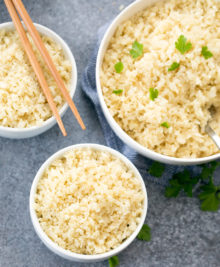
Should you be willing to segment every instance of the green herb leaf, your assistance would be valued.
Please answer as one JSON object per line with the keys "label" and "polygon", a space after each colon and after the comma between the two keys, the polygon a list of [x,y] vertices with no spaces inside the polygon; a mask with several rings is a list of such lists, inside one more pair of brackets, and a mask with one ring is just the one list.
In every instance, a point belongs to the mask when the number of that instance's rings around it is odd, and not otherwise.
{"label": "green herb leaf", "polygon": [[213,175],[216,169],[220,166],[220,162],[214,161],[207,164],[203,165],[202,166],[201,179],[205,180],[206,179],[210,179]]}
{"label": "green herb leaf", "polygon": [[204,180],[210,178],[211,177],[213,173],[211,169],[207,167],[203,167],[201,174],[201,178]]}
{"label": "green herb leaf", "polygon": [[117,90],[114,90],[113,93],[117,95],[119,95],[124,91],[121,89]]}
{"label": "green herb leaf", "polygon": [[149,242],[151,239],[151,228],[146,224],[144,224],[137,237],[139,240],[143,240]]}
{"label": "green herb leaf", "polygon": [[141,56],[142,56],[143,52],[143,44],[138,43],[140,42],[135,41],[132,46],[132,49],[130,51],[130,55],[135,59]]}
{"label": "green herb leaf", "polygon": [[201,210],[206,211],[218,211],[218,210],[220,206],[220,195],[219,197],[220,190],[220,186],[218,187],[214,185],[213,180],[212,178],[211,178],[208,184],[201,187],[202,192],[203,191],[199,196],[200,201],[201,199]]}
{"label": "green herb leaf", "polygon": [[123,71],[124,67],[123,63],[121,62],[117,62],[119,63],[116,63],[114,67],[116,72],[119,73],[121,73]]}
{"label": "green herb leaf", "polygon": [[165,196],[168,198],[172,198],[172,197],[176,198],[181,190],[181,186],[168,186],[167,188],[166,186],[165,192]]}
{"label": "green herb leaf", "polygon": [[149,172],[152,176],[159,177],[157,178],[161,177],[165,169],[165,165],[164,165],[160,163],[155,161],[151,166],[149,170]]}
{"label": "green herb leaf", "polygon": [[206,60],[214,56],[213,55],[210,51],[209,51],[207,46],[203,46],[202,49],[201,53]]}
{"label": "green herb leaf", "polygon": [[167,128],[171,127],[170,126],[168,122],[163,122],[163,124],[162,122],[160,126]]}
{"label": "green herb leaf", "polygon": [[158,90],[154,88],[150,88],[149,91],[150,95],[150,99],[153,101],[158,97],[159,91]]}
{"label": "green herb leaf", "polygon": [[175,70],[179,68],[180,64],[181,63],[173,62],[172,64],[168,69],[169,72]]}
{"label": "green herb leaf", "polygon": [[115,267],[119,265],[119,261],[117,256],[112,256],[114,257],[109,258],[109,267]]}
{"label": "green herb leaf", "polygon": [[[197,177],[192,178],[190,174],[187,170],[175,174],[171,180],[169,181],[170,185],[166,188],[165,192],[165,196],[170,198],[171,197],[177,197],[179,193],[183,190],[187,195],[187,196],[192,197],[192,191],[196,184],[200,185],[201,182],[202,186],[197,187],[202,191],[198,196],[201,201],[201,210],[206,211],[217,211],[220,207],[220,186],[216,186],[213,181],[213,175],[216,169],[220,166],[220,162],[214,161],[204,165],[201,165],[202,169],[201,174]],[[208,183],[206,182],[209,178]]]}
{"label": "green herb leaf", "polygon": [[177,41],[176,43],[175,41],[175,46],[177,50],[179,50],[181,54],[185,54],[184,53],[189,51],[192,47],[192,45],[189,41],[188,43],[187,40],[185,36],[184,35],[180,35]]}
{"label": "green herb leaf", "polygon": [[167,187],[165,192],[165,196],[170,198],[171,197],[177,197],[180,191],[184,190],[184,192],[188,195],[186,196],[192,197],[192,191],[196,183],[198,182],[199,178],[191,178],[191,176],[188,170],[185,170],[182,172],[174,174],[172,179],[169,181],[170,185],[170,186]]}

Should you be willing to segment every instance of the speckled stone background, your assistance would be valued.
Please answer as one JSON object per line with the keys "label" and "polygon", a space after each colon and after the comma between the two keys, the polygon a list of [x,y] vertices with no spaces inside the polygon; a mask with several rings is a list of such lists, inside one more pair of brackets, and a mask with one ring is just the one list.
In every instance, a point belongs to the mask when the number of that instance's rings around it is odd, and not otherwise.
{"label": "speckled stone background", "polygon": [[[62,148],[72,144],[86,142],[105,143],[103,136],[92,105],[82,92],[79,81],[75,97],[75,101],[87,127],[87,131],[82,132],[68,109],[63,119],[69,137],[63,138],[57,126],[40,136],[26,140],[11,140],[0,138],[0,267],[7,267],[54,267],[58,266],[95,267],[109,266],[107,262],[88,264],[72,263],[57,256],[48,250],[37,237],[30,221],[28,204],[30,187],[34,177],[41,164],[52,154]],[[157,267],[184,266],[216,267],[220,265],[220,213],[206,213],[199,211],[199,200],[182,197],[177,199],[167,200],[164,196],[164,188],[154,184],[146,182],[149,198],[149,208],[146,222],[152,227],[152,241],[148,243],[136,241],[119,256],[121,266],[132,267],[159,266]],[[95,44],[96,31],[99,27],[113,18],[118,14],[120,6],[129,4],[132,0],[119,0],[115,1],[107,0],[25,0],[24,2],[34,21],[50,28],[58,33],[70,46],[75,56],[80,79]],[[0,0],[0,23],[10,20],[9,16],[2,0]]]}

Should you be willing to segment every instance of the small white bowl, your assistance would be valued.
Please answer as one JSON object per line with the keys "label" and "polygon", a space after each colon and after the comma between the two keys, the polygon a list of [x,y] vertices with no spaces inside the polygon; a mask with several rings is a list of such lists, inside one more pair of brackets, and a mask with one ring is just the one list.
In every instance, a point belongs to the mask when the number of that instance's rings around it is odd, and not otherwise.
{"label": "small white bowl", "polygon": [[[53,115],[52,117],[45,121],[42,125],[38,126],[34,126],[29,128],[13,128],[0,126],[0,136],[3,137],[15,139],[21,139],[26,138],[33,137],[42,133],[46,131],[56,124],[56,120]],[[60,44],[63,50],[65,56],[70,62],[72,67],[72,71],[70,83],[69,87],[70,89],[70,95],[72,99],[73,97],[76,89],[77,79],[77,70],[75,60],[73,55],[69,47],[66,43],[61,37],[51,30],[46,27],[39,24],[34,23],[39,33],[49,37],[55,41],[56,43]],[[8,22],[0,24],[0,30],[4,29],[6,30],[10,30],[15,29],[14,24],[11,22]],[[64,115],[69,105],[65,102],[59,113],[61,117]]]}
{"label": "small white bowl", "polygon": [[[139,172],[135,166],[127,158],[117,151],[102,145],[94,144],[80,144],[76,145],[70,146],[59,151],[50,157],[41,167],[37,173],[35,177],[31,188],[30,195],[29,203],[30,213],[31,219],[35,230],[37,234],[44,244],[52,251],[60,256],[64,258],[72,261],[85,262],[90,263],[88,262],[93,262],[102,261],[107,259],[113,256],[118,254],[128,246],[129,246],[136,237],[141,229],[144,223],[147,213],[148,201],[146,188],[143,180]],[[129,238],[116,248],[108,252],[102,254],[92,255],[84,255],[72,252],[64,249],[51,240],[42,229],[39,222],[34,208],[35,196],[37,185],[39,180],[42,176],[46,168],[56,159],[62,156],[65,152],[79,148],[90,148],[111,153],[113,155],[121,159],[128,167],[132,169],[140,181],[145,198],[144,201],[143,213],[139,224],[137,228]]]}
{"label": "small white bowl", "polygon": [[115,32],[118,26],[126,20],[128,19],[138,12],[145,9],[155,3],[161,1],[165,0],[138,0],[131,4],[119,14],[111,24],[105,34],[99,48],[96,64],[96,83],[99,100],[104,114],[106,119],[113,130],[118,137],[129,146],[144,156],[163,163],[175,165],[193,165],[206,163],[220,158],[220,153],[211,156],[200,158],[194,158],[196,159],[188,158],[177,158],[163,155],[147,148],[143,146],[130,137],[126,132],[122,130],[122,129],[114,119],[111,114],[104,100],[101,87],[100,76],[100,71],[105,53],[109,45],[109,43]]}

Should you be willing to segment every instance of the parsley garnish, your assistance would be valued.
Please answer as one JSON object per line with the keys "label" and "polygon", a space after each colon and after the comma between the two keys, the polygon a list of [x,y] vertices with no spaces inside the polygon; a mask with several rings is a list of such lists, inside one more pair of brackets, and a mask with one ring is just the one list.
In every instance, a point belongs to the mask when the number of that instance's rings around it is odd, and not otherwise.
{"label": "parsley garnish", "polygon": [[143,240],[149,242],[151,239],[151,228],[146,224],[144,224],[137,237],[139,240]]}
{"label": "parsley garnish", "polygon": [[117,90],[114,90],[113,93],[117,95],[119,95],[124,91],[121,89]]}
{"label": "parsley garnish", "polygon": [[109,260],[109,267],[115,267],[119,265],[119,261],[117,256],[112,256],[114,257],[109,258],[108,262]]}
{"label": "parsley garnish", "polygon": [[180,192],[180,191],[184,190],[185,193],[190,197],[192,197],[192,190],[195,185],[198,181],[198,178],[191,178],[191,176],[188,170],[185,170],[182,172],[174,174],[172,179],[169,181],[170,185],[171,186],[166,187],[165,196],[169,198],[173,197],[177,197]]}
{"label": "parsley garnish", "polygon": [[159,177],[157,178],[161,177],[165,169],[165,165],[164,165],[160,163],[155,161],[151,166],[149,170],[149,172],[152,176]]}
{"label": "parsley garnish", "polygon": [[116,72],[119,73],[121,73],[123,71],[124,67],[123,63],[121,62],[117,62],[119,63],[116,63],[114,67]]}
{"label": "parsley garnish", "polygon": [[184,35],[180,35],[177,41],[176,43],[175,41],[175,46],[177,50],[179,50],[181,54],[185,54],[184,53],[189,51],[192,47],[192,45],[189,41],[188,43],[187,40],[185,36]]}
{"label": "parsley garnish", "polygon": [[188,170],[178,173],[174,174],[173,178],[169,181],[170,185],[166,187],[165,196],[169,197],[177,197],[182,190],[187,194],[187,196],[192,197],[194,191],[199,190],[202,192],[198,196],[201,201],[201,210],[206,211],[217,211],[220,207],[220,186],[216,186],[213,181],[213,175],[215,170],[220,166],[220,162],[213,161],[207,164],[200,166],[202,167],[200,175],[196,177],[191,177],[191,176]]}
{"label": "parsley garnish", "polygon": [[[169,184],[165,190],[165,196],[169,198],[176,197],[178,196],[180,192],[184,191],[188,197],[193,197],[193,191],[197,192],[197,190],[202,191],[198,196],[201,201],[201,211],[218,211],[220,208],[220,186],[215,185],[213,181],[213,176],[216,169],[220,166],[220,162],[214,161],[207,164],[200,165],[201,169],[201,173],[197,176],[193,177],[187,169],[181,172],[174,174],[171,180],[169,180]],[[161,177],[164,170],[163,165],[157,162],[154,162],[149,170],[150,174],[156,177]]]}
{"label": "parsley garnish", "polygon": [[199,193],[199,198],[201,201],[201,210],[206,211],[218,211],[218,210],[220,206],[220,186],[215,186],[213,182],[213,181],[212,177],[207,185],[201,186],[202,193],[200,195]]}
{"label": "parsley garnish", "polygon": [[216,167],[217,169],[219,165],[220,167],[220,163],[215,161],[212,162],[204,165],[202,165],[202,166],[201,179],[205,180],[206,179],[210,179],[213,175],[216,169]]}
{"label": "parsley garnish", "polygon": [[159,125],[166,128],[167,128],[171,127],[170,126],[168,122],[164,122]]}
{"label": "parsley garnish", "polygon": [[214,55],[209,51],[207,46],[203,46],[202,49],[201,53],[205,59],[208,59],[212,57]]}
{"label": "parsley garnish", "polygon": [[175,70],[179,68],[180,64],[181,63],[173,62],[172,64],[168,69],[169,72]]}
{"label": "parsley garnish", "polygon": [[135,59],[141,56],[142,56],[143,52],[143,44],[138,43],[140,42],[135,41],[132,46],[132,49],[130,51],[130,55]]}
{"label": "parsley garnish", "polygon": [[150,99],[153,101],[157,98],[159,93],[157,89],[153,88],[150,88],[149,91],[150,95]]}

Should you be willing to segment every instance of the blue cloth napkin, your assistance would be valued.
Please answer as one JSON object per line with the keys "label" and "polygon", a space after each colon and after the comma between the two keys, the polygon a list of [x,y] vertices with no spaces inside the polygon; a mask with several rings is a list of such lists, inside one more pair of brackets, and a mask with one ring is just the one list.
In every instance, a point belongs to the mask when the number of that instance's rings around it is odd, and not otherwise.
{"label": "blue cloth napkin", "polygon": [[[152,163],[152,160],[142,156],[122,142],[115,134],[109,125],[105,118],[100,105],[97,93],[96,84],[95,72],[96,66],[96,60],[99,47],[103,36],[105,32],[109,25],[110,24],[102,26],[98,32],[98,40],[94,51],[92,55],[84,72],[82,79],[82,88],[85,93],[90,99],[93,103],[103,131],[107,146],[108,146],[120,152],[133,162],[133,163],[138,169],[145,180],[150,180],[156,183],[163,185],[167,185],[169,180],[173,175],[174,173],[182,171],[185,168],[182,166],[177,166],[167,165],[163,174],[161,178],[157,178],[150,175],[148,171]],[[192,174],[198,174],[200,168],[197,166],[193,166],[191,167],[187,167]]]}

